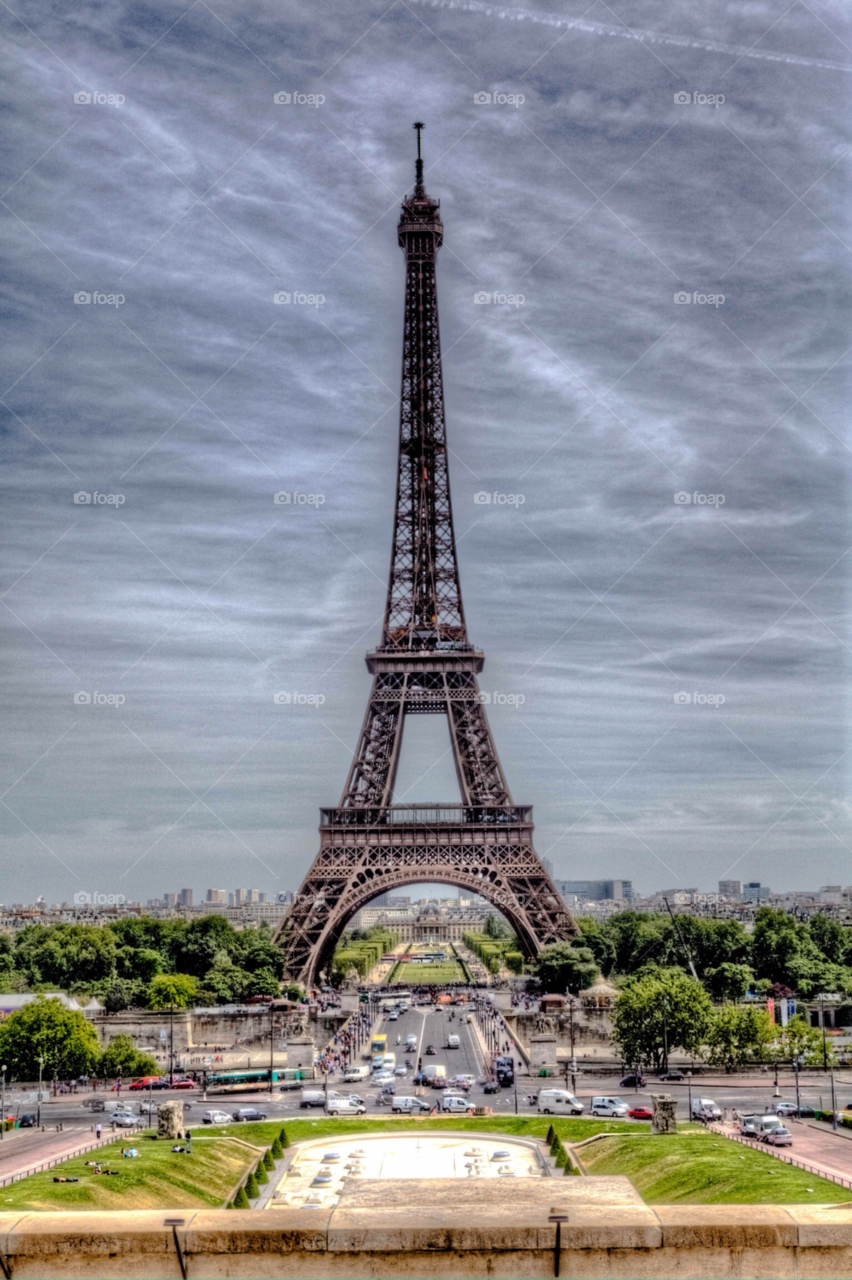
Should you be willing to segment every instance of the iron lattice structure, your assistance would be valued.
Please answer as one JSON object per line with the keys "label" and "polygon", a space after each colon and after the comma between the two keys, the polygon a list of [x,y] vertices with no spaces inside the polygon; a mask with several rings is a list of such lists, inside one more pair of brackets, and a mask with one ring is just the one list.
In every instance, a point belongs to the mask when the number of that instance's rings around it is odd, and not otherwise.
{"label": "iron lattice structure", "polygon": [[[526,956],[533,957],[541,946],[571,937],[578,931],[532,845],[532,808],[514,805],[497,755],[477,681],[485,657],[468,640],[460,586],[450,494],[437,301],[436,258],[444,236],[438,203],[424,191],[419,124],[415,191],[404,200],[397,235],[406,259],[406,277],[397,494],[387,601],[380,645],[365,657],[374,680],[360,738],[338,809],[321,810],[321,849],[277,934],[291,978],[309,983],[329,958],[349,918],[375,895],[415,882],[447,883],[485,896],[512,922]],[[447,716],[462,802],[458,805],[393,805],[394,788],[406,715],[439,713]]]}

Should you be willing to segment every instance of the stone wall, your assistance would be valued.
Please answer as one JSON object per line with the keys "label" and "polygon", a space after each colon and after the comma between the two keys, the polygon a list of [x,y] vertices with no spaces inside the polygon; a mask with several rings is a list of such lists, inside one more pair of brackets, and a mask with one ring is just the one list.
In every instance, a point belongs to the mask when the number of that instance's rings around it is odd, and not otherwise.
{"label": "stone wall", "polygon": [[[547,1220],[552,1209],[569,1216],[561,1226],[561,1276],[634,1280],[678,1276],[681,1280],[744,1277],[848,1277],[852,1272],[852,1208],[830,1206],[668,1206],[572,1204],[567,1189],[554,1178],[539,1183],[545,1193],[532,1202],[513,1184],[513,1204],[467,1204],[468,1184],[449,1183],[447,1197],[423,1198],[416,1210],[391,1203],[342,1202],[334,1209],[272,1209],[264,1211],[201,1211],[39,1214],[0,1213],[0,1248],[4,1270],[16,1280],[89,1277],[235,1278],[292,1277],[299,1280],[375,1277],[439,1280],[472,1277],[541,1278],[554,1276],[555,1226]],[[568,1185],[592,1180],[566,1179]]]}

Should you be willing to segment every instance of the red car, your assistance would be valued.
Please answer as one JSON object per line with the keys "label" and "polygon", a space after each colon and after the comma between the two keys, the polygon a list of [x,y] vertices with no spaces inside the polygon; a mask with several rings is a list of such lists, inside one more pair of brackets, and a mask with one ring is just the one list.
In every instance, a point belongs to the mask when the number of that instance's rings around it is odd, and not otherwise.
{"label": "red car", "polygon": [[654,1117],[652,1109],[645,1105],[638,1105],[628,1111],[629,1117],[638,1120],[650,1120]]}
{"label": "red car", "polygon": [[147,1076],[133,1081],[127,1086],[130,1090],[143,1090],[149,1088],[150,1085],[156,1083],[159,1077],[149,1077]]}
{"label": "red car", "polygon": [[196,1087],[196,1081],[189,1079],[181,1078],[174,1080],[170,1087],[174,1089],[192,1089]]}

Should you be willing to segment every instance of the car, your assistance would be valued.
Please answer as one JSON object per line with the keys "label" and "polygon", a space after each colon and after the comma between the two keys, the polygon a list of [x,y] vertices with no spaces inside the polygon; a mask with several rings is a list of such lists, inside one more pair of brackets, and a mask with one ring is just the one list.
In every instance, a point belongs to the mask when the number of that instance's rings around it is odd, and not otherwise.
{"label": "car", "polygon": [[207,1124],[223,1125],[232,1123],[232,1117],[229,1113],[216,1109],[203,1112],[202,1119],[202,1123]]}
{"label": "car", "polygon": [[110,1115],[110,1119],[113,1124],[118,1127],[137,1127],[141,1122],[139,1117],[129,1112],[123,1111],[118,1112],[114,1112]]}
{"label": "car", "polygon": [[81,1105],[93,1112],[101,1112],[105,1111],[105,1101],[101,1098],[90,1098],[83,1101]]}
{"label": "car", "polygon": [[753,1115],[742,1115],[739,1119],[739,1132],[742,1136],[749,1137],[757,1137],[757,1117]]}
{"label": "car", "polygon": [[21,1115],[18,1121],[18,1127],[23,1128],[36,1127],[37,1121],[36,1113],[26,1113]]}
{"label": "car", "polygon": [[196,1081],[186,1078],[180,1078],[174,1080],[170,1087],[174,1089],[192,1089],[196,1087]]}
{"label": "car", "polygon": [[447,1080],[445,1076],[436,1076],[429,1081],[432,1087],[442,1090],[447,1088]]}
{"label": "car", "polygon": [[427,1077],[423,1073],[418,1071],[412,1078],[412,1082],[415,1086],[425,1084],[427,1083]]}
{"label": "car", "polygon": [[158,1078],[156,1077],[146,1076],[141,1078],[134,1080],[127,1086],[129,1090],[133,1090],[135,1091],[148,1089]]}
{"label": "car", "polygon": [[646,1084],[645,1077],[638,1073],[630,1073],[621,1079],[619,1087],[626,1088],[644,1088]]}
{"label": "car", "polygon": [[363,1102],[357,1102],[353,1099],[345,1098],[337,1098],[333,1099],[329,1099],[326,1110],[328,1115],[353,1114],[360,1115],[366,1113],[366,1107]]}
{"label": "car", "polygon": [[458,1091],[469,1092],[471,1085],[471,1080],[466,1076],[459,1076],[457,1075],[449,1078],[448,1083],[448,1087]]}
{"label": "car", "polygon": [[798,1109],[795,1103],[782,1101],[774,1104],[772,1110],[776,1115],[788,1117],[798,1115]]}
{"label": "car", "polygon": [[438,1053],[434,1044],[428,1044],[425,1050],[425,1054],[428,1056],[434,1056]]}
{"label": "car", "polygon": [[813,1118],[815,1115],[815,1110],[812,1106],[805,1104],[800,1104],[797,1110],[797,1114],[798,1118]]}
{"label": "car", "polygon": [[661,1082],[681,1082],[685,1080],[685,1076],[684,1073],[678,1070],[672,1069],[660,1074],[659,1078]]}
{"label": "car", "polygon": [[398,1020],[399,1014],[395,1011],[391,1011],[387,1016],[387,1020],[390,1022]]}
{"label": "car", "polygon": [[441,1109],[443,1112],[468,1113],[473,1111],[475,1107],[474,1103],[466,1098],[453,1094],[445,1093],[441,1100]]}
{"label": "car", "polygon": [[389,1083],[393,1083],[395,1076],[393,1072],[383,1070],[372,1077],[372,1083],[380,1086]]}
{"label": "car", "polygon": [[253,1107],[241,1108],[234,1112],[232,1117],[234,1121],[240,1122],[247,1121],[261,1121],[267,1119],[267,1114]]}
{"label": "car", "polygon": [[648,1120],[653,1119],[653,1110],[646,1105],[642,1104],[632,1108],[628,1112],[628,1116],[633,1119],[638,1120]]}
{"label": "car", "polygon": [[404,1065],[398,1065],[394,1070],[394,1075],[397,1077],[404,1077],[408,1075],[408,1067]]}
{"label": "car", "polygon": [[501,1086],[499,1082],[495,1080],[487,1080],[484,1085],[483,1090],[485,1094],[495,1094],[501,1092]]}
{"label": "car", "polygon": [[160,1104],[146,1099],[143,1099],[139,1104],[139,1112],[150,1116],[158,1114]]}
{"label": "car", "polygon": [[768,1144],[775,1146],[792,1146],[792,1136],[789,1130],[784,1126],[779,1126],[765,1134],[763,1140]]}
{"label": "car", "polygon": [[592,1098],[591,1111],[592,1116],[623,1118],[627,1115],[629,1109],[627,1104],[620,1097],[608,1096],[596,1096]]}
{"label": "car", "polygon": [[413,1096],[402,1096],[400,1097],[394,1097],[391,1109],[393,1113],[402,1114],[414,1114],[418,1113],[427,1114],[432,1110],[432,1104]]}

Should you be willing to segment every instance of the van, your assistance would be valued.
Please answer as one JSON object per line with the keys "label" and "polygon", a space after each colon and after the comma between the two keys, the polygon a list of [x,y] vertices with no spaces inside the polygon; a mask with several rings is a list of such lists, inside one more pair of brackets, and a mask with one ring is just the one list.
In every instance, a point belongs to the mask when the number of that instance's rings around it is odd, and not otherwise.
{"label": "van", "polygon": [[617,1096],[596,1096],[592,1098],[591,1109],[592,1116],[623,1118],[627,1115],[629,1109],[627,1103]]}
{"label": "van", "polygon": [[396,1068],[396,1055],[392,1052],[388,1052],[383,1055],[383,1068],[392,1071]]}
{"label": "van", "polygon": [[391,1110],[395,1113],[418,1114],[428,1114],[432,1108],[432,1104],[414,1096],[402,1096],[393,1098]]}
{"label": "van", "polygon": [[[704,1098],[694,1098],[692,1102],[692,1118],[702,1120],[706,1122],[722,1120],[722,1111],[712,1099]],[[779,1122],[776,1117],[772,1117],[777,1125]]]}
{"label": "van", "polygon": [[782,1121],[776,1115],[762,1115],[760,1116],[755,1116],[755,1136],[762,1141],[766,1141],[769,1134],[785,1128]]}
{"label": "van", "polygon": [[345,1068],[343,1079],[344,1083],[350,1083],[369,1078],[370,1070],[366,1065],[356,1065]]}
{"label": "van", "polygon": [[437,1078],[446,1078],[446,1067],[442,1064],[427,1064],[423,1069],[422,1073],[426,1080],[430,1083]]}
{"label": "van", "polygon": [[542,1114],[562,1114],[581,1115],[584,1109],[584,1104],[568,1091],[561,1089],[546,1089],[539,1092],[537,1102],[538,1111]]}
{"label": "van", "polygon": [[460,1047],[460,1037],[456,1034],[448,1034],[447,1047],[450,1049],[456,1049]]}
{"label": "van", "polygon": [[325,1108],[326,1096],[324,1091],[317,1091],[303,1090],[301,1095],[300,1104],[300,1108],[305,1109],[316,1107]]}
{"label": "van", "polygon": [[407,1051],[416,1051],[417,1045],[417,1036],[414,1034],[407,1034],[405,1045]]}

